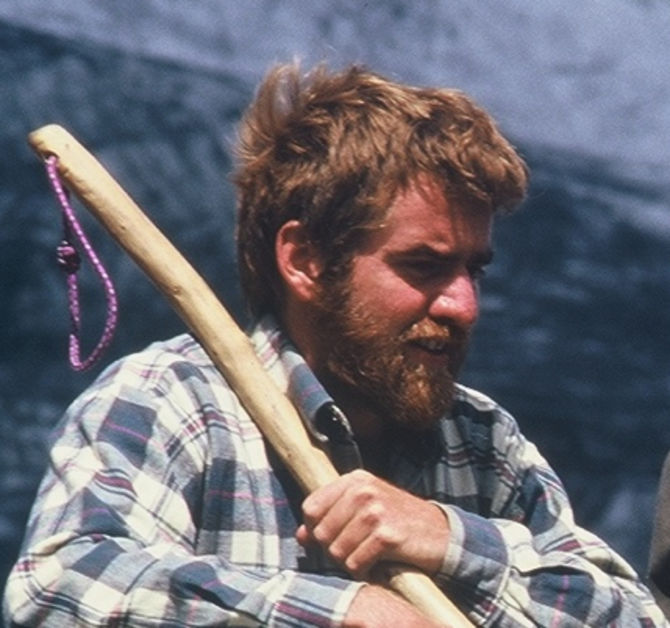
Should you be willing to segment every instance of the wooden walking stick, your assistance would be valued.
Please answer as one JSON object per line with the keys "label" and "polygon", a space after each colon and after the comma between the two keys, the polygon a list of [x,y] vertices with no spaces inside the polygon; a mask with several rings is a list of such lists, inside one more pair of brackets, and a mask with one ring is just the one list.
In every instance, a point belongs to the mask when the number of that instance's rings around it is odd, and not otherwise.
{"label": "wooden walking stick", "polygon": [[[57,156],[59,175],[158,287],[192,332],[196,335],[214,363],[235,391],[247,411],[305,492],[309,493],[337,478],[337,473],[326,454],[312,442],[294,406],[276,386],[260,363],[247,336],[240,329],[201,277],[93,156],[63,128],[57,125],[48,125],[29,134],[29,142],[38,155],[45,159],[53,155]],[[419,571],[395,564],[383,564],[383,571],[389,587],[404,597],[435,622],[456,628],[472,626],[468,619],[449,601],[428,576]]]}

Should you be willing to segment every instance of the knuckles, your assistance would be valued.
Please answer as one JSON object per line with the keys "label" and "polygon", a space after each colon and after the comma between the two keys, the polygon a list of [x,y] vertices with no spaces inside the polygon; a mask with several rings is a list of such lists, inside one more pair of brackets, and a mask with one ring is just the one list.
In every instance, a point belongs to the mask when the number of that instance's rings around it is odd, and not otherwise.
{"label": "knuckles", "polygon": [[[344,566],[355,575],[359,575],[378,559],[391,556],[398,547],[402,545],[402,531],[395,528],[393,522],[393,513],[397,500],[396,489],[364,470],[355,470],[343,476],[338,481],[342,483],[336,497],[331,498],[333,503],[328,502],[328,493],[316,492],[305,500],[302,507],[304,524],[311,537],[324,548],[333,559]],[[340,521],[341,529],[334,527],[327,516],[331,508],[338,502],[344,505],[349,514]],[[361,552],[357,547],[363,541],[366,548]],[[354,538],[359,539],[355,546],[351,543]]]}
{"label": "knuckles", "polygon": [[[434,527],[435,517],[424,518],[423,514],[434,514],[436,507],[382,480],[363,470],[356,470],[339,478],[333,483],[316,491],[304,500],[302,507],[304,525],[300,527],[297,536],[300,543],[306,546],[311,543],[317,544],[338,564],[346,569],[354,578],[364,579],[377,562],[386,560],[414,564],[429,571],[434,571],[434,553],[431,548],[435,539],[439,539],[427,525]],[[446,521],[441,515],[440,522]]]}
{"label": "knuckles", "polygon": [[331,535],[328,530],[326,530],[324,526],[316,526],[312,531],[312,535],[317,542],[322,545],[329,543],[332,539],[331,540]]}
{"label": "knuckles", "polygon": [[359,520],[369,528],[375,528],[381,524],[384,520],[386,512],[386,507],[380,503],[367,498],[359,510]]}

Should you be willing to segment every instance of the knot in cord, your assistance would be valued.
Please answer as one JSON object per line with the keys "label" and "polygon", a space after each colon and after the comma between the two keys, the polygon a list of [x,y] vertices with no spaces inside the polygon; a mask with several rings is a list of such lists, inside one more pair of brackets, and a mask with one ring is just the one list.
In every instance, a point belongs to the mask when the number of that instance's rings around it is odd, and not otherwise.
{"label": "knot in cord", "polygon": [[79,269],[81,265],[81,259],[75,247],[69,241],[64,239],[57,248],[57,262],[67,275],[75,274]]}

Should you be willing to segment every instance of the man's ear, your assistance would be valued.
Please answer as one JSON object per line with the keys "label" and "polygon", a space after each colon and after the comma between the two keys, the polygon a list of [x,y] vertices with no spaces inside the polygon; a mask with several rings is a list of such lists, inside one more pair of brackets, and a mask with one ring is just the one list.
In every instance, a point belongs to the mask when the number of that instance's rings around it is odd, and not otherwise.
{"label": "man's ear", "polygon": [[322,270],[322,265],[320,257],[315,247],[308,237],[304,227],[298,220],[289,220],[278,231],[275,242],[275,251],[278,270],[284,282],[287,291],[300,301],[308,302],[313,300],[318,290],[318,278]]}

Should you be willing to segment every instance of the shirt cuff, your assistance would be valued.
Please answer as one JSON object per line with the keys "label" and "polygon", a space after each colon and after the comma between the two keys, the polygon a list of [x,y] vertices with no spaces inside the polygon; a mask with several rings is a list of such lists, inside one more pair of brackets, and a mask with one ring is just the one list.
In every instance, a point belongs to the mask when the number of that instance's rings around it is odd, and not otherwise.
{"label": "shirt cuff", "polygon": [[455,506],[447,505],[434,502],[441,508],[448,520],[450,531],[450,535],[442,566],[436,577],[445,583],[454,583],[462,591],[470,590],[478,598],[498,599],[507,578],[510,564],[507,548],[500,530],[493,522],[479,515],[473,514]]}
{"label": "shirt cuff", "polygon": [[[341,625],[356,594],[367,583],[350,581],[341,578],[295,572],[283,572],[283,584],[274,581],[270,591],[265,592],[267,597],[261,602],[261,606],[270,605],[265,613],[256,609],[254,613],[257,617],[265,616],[264,623],[269,626],[299,625],[336,627]],[[257,593],[263,595],[263,586]],[[253,600],[248,600],[253,606]]]}

